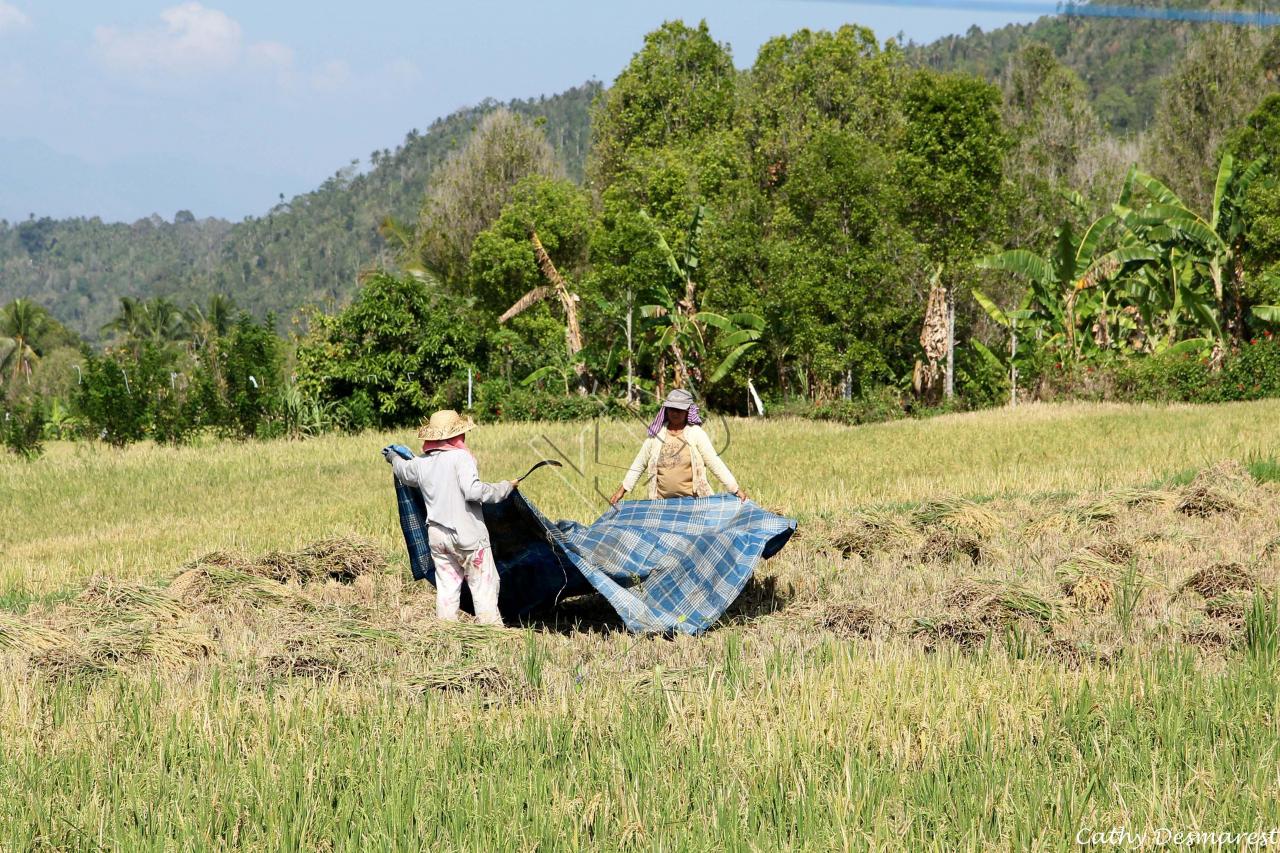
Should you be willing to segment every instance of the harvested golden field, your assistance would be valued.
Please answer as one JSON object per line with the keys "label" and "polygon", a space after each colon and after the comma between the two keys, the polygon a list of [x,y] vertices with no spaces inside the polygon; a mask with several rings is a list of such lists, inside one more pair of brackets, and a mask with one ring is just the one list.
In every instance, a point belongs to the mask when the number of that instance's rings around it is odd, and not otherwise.
{"label": "harvested golden field", "polygon": [[[0,462],[7,521],[0,543],[0,739],[5,745],[0,848],[502,849],[1057,849],[1073,847],[1080,831],[1265,830],[1279,825],[1280,493],[1273,462],[1279,403],[1209,407],[1042,406],[852,429],[789,420],[711,425],[727,461],[756,500],[800,518],[800,532],[758,575],[720,626],[703,637],[636,637],[622,632],[606,604],[588,597],[509,630],[436,623],[431,590],[410,582],[382,445],[406,437],[369,435],[311,441],[124,450],[60,446],[38,463]],[[473,441],[485,477],[511,476],[557,448],[576,466],[531,477],[525,492],[548,516],[590,519],[634,452],[638,426],[485,426]]]}

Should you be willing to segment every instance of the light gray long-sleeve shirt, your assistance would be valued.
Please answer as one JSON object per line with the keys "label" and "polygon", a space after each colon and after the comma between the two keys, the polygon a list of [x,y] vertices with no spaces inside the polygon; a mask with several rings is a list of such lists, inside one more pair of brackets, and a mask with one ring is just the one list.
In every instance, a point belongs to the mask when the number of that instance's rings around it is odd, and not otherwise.
{"label": "light gray long-sleeve shirt", "polygon": [[402,484],[419,488],[424,500],[429,524],[447,529],[455,534],[460,549],[470,550],[489,545],[489,535],[483,520],[481,504],[501,502],[509,496],[513,488],[512,482],[486,483],[480,480],[475,459],[467,450],[453,449],[435,451],[411,460],[392,458],[394,474]]}

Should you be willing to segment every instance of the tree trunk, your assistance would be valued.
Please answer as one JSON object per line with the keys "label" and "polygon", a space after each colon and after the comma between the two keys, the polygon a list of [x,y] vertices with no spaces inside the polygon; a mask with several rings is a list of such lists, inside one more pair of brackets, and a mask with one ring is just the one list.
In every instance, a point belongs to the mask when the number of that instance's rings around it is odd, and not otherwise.
{"label": "tree trunk", "polygon": [[1232,318],[1230,322],[1230,333],[1233,340],[1233,348],[1238,348],[1240,342],[1244,335],[1243,296],[1244,278],[1244,268],[1241,254],[1238,250],[1234,256],[1232,274]]}
{"label": "tree trunk", "polygon": [[945,397],[949,400],[954,397],[954,362],[955,340],[955,311],[954,292],[953,288],[947,288],[947,351]]}
{"label": "tree trunk", "polygon": [[566,324],[566,344],[570,361],[578,378],[579,390],[584,392],[587,371],[579,356],[583,347],[582,336],[578,318],[576,298],[570,293],[566,282],[558,271],[535,231],[531,229],[529,235],[539,269],[555,290],[565,314]]}

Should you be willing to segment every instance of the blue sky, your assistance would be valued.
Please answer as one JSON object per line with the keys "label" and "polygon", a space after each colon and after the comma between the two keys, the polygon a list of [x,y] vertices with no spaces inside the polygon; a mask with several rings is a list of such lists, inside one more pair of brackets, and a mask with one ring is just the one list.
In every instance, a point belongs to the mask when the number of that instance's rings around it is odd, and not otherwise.
{"label": "blue sky", "polygon": [[127,221],[155,212],[169,219],[178,208],[235,219],[265,211],[281,192],[287,196],[313,188],[346,162],[398,144],[410,129],[489,96],[502,100],[554,93],[589,79],[611,82],[650,31],[666,19],[707,20],[716,39],[730,43],[738,66],[748,66],[765,39],[804,27],[830,29],[852,21],[872,27],[883,39],[901,32],[919,42],[978,26],[984,29],[1036,18],[1037,13],[799,0],[651,0],[644,3],[601,0],[544,0],[536,4],[479,0],[451,3],[392,0],[359,3],[225,0],[0,0],[0,204],[0,217],[95,215]]}

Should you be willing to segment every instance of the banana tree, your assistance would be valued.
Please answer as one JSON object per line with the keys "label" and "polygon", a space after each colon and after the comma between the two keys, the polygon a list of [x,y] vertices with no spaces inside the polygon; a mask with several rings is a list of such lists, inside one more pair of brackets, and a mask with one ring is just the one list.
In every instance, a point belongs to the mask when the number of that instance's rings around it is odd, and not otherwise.
{"label": "banana tree", "polygon": [[[641,316],[654,321],[653,328],[656,335],[655,348],[658,354],[659,395],[663,394],[668,356],[672,359],[674,368],[673,383],[675,387],[694,389],[705,377],[708,384],[713,384],[723,378],[734,366],[759,340],[765,326],[763,318],[747,312],[724,315],[704,310],[687,315],[666,289],[660,288],[653,294],[654,302],[640,307]],[[718,365],[704,373],[709,350],[706,331],[710,327],[721,333],[720,345],[728,351]]]}
{"label": "banana tree", "polygon": [[[1028,280],[1030,287],[1024,303],[1032,318],[1041,321],[1049,334],[1049,345],[1057,338],[1063,340],[1075,360],[1079,360],[1084,349],[1101,348],[1110,344],[1108,309],[1112,301],[1112,285],[1124,275],[1130,274],[1156,259],[1157,255],[1150,246],[1129,239],[1107,252],[1102,251],[1103,241],[1120,220],[1114,213],[1096,219],[1078,238],[1069,222],[1056,229],[1054,251],[1045,257],[1026,250],[1012,250],[978,260],[978,268],[1011,272]],[[1080,324],[1096,321],[1105,333],[1081,338],[1078,334]]]}
{"label": "banana tree", "polygon": [[697,312],[696,301],[696,286],[694,278],[700,263],[700,252],[705,214],[705,207],[701,205],[695,208],[687,233],[684,257],[679,259],[645,209],[640,211],[640,215],[651,227],[656,244],[674,279],[683,286],[683,296],[678,303],[679,310],[688,318]]}
{"label": "banana tree", "polygon": [[[1166,185],[1147,173],[1131,169],[1114,212],[1134,239],[1160,248],[1162,267],[1169,273],[1163,284],[1169,298],[1182,301],[1201,332],[1212,335],[1220,352],[1228,335],[1237,341],[1243,330],[1243,254],[1247,225],[1243,211],[1245,194],[1261,174],[1266,162],[1261,158],[1243,167],[1228,153],[1220,161],[1212,207],[1208,219],[1195,213]],[[1163,262],[1175,251],[1191,265]],[[1133,207],[1134,194],[1140,189],[1147,199],[1142,207]]]}
{"label": "banana tree", "polygon": [[1155,263],[1147,265],[1125,282],[1125,301],[1135,322],[1135,330],[1141,335],[1140,344],[1145,351],[1158,353],[1171,349],[1187,336],[1189,328],[1194,331],[1189,340],[1214,346],[1222,340],[1222,331],[1214,306],[1212,292],[1205,287],[1203,277],[1197,274],[1195,256],[1169,245]]}
{"label": "banana tree", "polygon": [[[1024,331],[1043,322],[1030,307],[1031,293],[1025,295],[1020,308],[1006,311],[998,307],[997,303],[975,288],[971,294],[991,320],[1005,329],[1009,335],[1009,353],[1008,366],[1011,386],[1010,391],[1010,406],[1017,406],[1018,375],[1017,359],[1018,355],[1018,335],[1020,326]],[[975,340],[975,345],[982,354],[986,348]]]}

